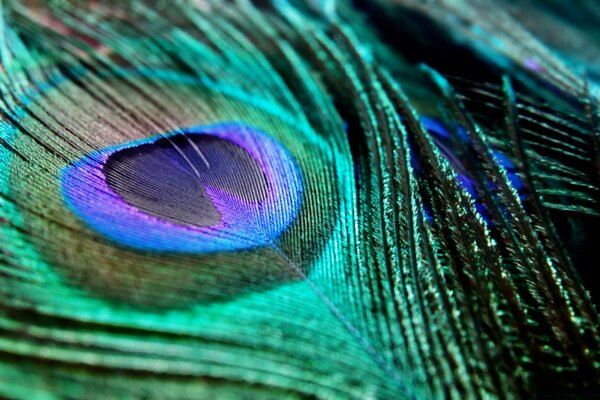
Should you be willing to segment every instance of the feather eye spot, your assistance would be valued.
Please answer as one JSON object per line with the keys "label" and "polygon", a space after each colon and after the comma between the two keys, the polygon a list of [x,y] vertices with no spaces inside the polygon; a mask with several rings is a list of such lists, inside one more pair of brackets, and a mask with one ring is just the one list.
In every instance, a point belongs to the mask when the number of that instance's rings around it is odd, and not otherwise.
{"label": "feather eye spot", "polygon": [[245,125],[232,123],[196,127],[106,148],[82,158],[63,170],[62,187],[64,199],[70,209],[93,229],[109,239],[125,246],[146,251],[201,253],[238,250],[269,245],[288,227],[298,213],[302,189],[301,176],[291,156],[281,145],[264,133]]}

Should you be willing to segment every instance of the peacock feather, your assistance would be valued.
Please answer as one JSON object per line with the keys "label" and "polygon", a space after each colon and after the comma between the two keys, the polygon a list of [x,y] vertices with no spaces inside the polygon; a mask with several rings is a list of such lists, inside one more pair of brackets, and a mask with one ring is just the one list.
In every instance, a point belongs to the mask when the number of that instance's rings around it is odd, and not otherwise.
{"label": "peacock feather", "polygon": [[336,1],[250,0],[143,1],[3,0],[0,9],[0,397],[13,399],[386,399],[594,397],[600,395],[600,324],[595,302],[600,294],[593,278],[597,265],[594,235],[600,227],[600,30],[600,11],[595,0],[564,3],[559,0],[340,0]]}

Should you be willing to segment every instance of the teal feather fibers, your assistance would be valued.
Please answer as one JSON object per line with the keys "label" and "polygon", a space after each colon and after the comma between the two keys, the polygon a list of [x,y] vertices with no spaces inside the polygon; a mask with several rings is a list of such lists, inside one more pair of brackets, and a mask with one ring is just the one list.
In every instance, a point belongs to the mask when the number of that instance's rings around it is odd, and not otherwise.
{"label": "teal feather fibers", "polygon": [[[574,15],[560,16],[560,2],[534,2],[526,6],[507,1],[4,1],[0,36],[0,398],[323,399],[529,398],[534,396],[596,395],[600,389],[600,320],[591,296],[596,292],[584,267],[590,230],[599,223],[598,83],[593,61],[598,42],[591,29],[573,28],[569,32],[589,44],[589,53],[577,53],[549,34],[554,26],[573,26]],[[537,26],[530,18],[535,3],[548,14]]]}

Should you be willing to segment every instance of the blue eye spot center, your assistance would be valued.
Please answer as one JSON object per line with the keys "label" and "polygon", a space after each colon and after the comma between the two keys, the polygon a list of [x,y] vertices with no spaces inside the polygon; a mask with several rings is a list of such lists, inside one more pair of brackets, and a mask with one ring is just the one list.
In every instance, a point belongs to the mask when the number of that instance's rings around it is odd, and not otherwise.
{"label": "blue eye spot center", "polygon": [[205,190],[207,186],[220,189],[250,203],[259,203],[267,198],[268,181],[256,160],[243,148],[225,139],[207,135],[181,133],[170,137],[163,137],[153,142],[123,149],[110,155],[103,169],[108,186],[112,189],[129,204],[144,212],[181,225],[210,226],[218,224],[222,218]]}

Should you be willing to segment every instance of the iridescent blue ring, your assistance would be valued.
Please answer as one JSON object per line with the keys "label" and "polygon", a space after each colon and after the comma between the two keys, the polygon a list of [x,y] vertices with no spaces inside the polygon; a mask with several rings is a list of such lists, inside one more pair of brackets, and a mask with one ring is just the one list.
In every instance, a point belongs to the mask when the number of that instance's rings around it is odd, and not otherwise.
{"label": "iridescent blue ring", "polygon": [[[108,239],[123,246],[145,251],[188,253],[210,253],[254,248],[273,244],[295,219],[300,208],[303,189],[301,175],[292,157],[285,148],[266,133],[240,123],[223,123],[212,125],[198,126],[154,136],[140,140],[108,147],[85,156],[63,169],[61,177],[61,187],[66,206],[91,228]],[[217,224],[210,226],[180,225],[145,212],[124,201],[108,184],[102,168],[112,154],[120,150],[154,142],[158,139],[183,133],[190,135],[209,135],[227,140],[247,151],[259,165],[268,182],[267,197],[258,203],[251,203],[218,188],[208,186],[204,188],[221,217]]]}

